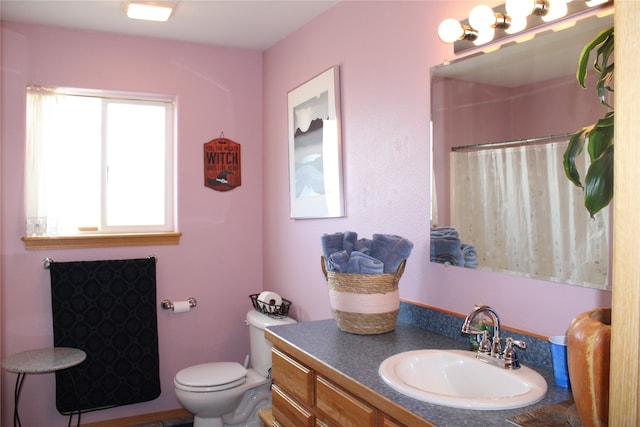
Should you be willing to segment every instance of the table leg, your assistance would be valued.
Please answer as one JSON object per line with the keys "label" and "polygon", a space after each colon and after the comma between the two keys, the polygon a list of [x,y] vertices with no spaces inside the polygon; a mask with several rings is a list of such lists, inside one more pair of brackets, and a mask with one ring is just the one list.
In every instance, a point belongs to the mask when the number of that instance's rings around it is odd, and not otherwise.
{"label": "table leg", "polygon": [[14,394],[14,416],[13,423],[14,427],[22,427],[21,422],[19,416],[18,407],[19,399],[22,387],[26,374],[24,373],[18,373],[16,381],[15,389]]}
{"label": "table leg", "polygon": [[[71,381],[73,390],[75,403],[78,410],[77,427],[80,427],[81,421],[81,410],[79,398],[77,388],[71,369],[68,369],[67,372]],[[69,416],[68,427],[70,427],[73,418],[74,410],[72,409]]]}

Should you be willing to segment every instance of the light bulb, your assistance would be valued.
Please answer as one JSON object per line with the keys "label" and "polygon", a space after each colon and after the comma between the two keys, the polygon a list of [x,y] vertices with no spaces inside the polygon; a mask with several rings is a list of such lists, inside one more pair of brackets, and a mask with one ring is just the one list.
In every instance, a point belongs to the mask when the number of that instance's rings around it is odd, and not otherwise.
{"label": "light bulb", "polygon": [[449,18],[442,21],[438,28],[438,35],[441,40],[446,43],[452,43],[460,39],[464,36],[464,30],[459,22],[455,19]]}
{"label": "light bulb", "polygon": [[511,23],[510,27],[504,31],[508,34],[514,34],[519,32],[525,29],[527,24],[527,18],[523,16],[519,17],[512,17]]}
{"label": "light bulb", "polygon": [[482,30],[482,29],[494,26],[496,22],[496,17],[493,11],[489,6],[484,5],[480,5],[473,8],[470,13],[469,18],[469,23],[471,27],[477,30]]}
{"label": "light bulb", "polygon": [[514,19],[521,17],[525,17],[531,14],[535,7],[535,0],[507,0],[505,5],[507,14]]}
{"label": "light bulb", "polygon": [[544,22],[550,22],[565,16],[567,14],[568,8],[566,0],[548,0],[550,5],[549,8],[549,12],[545,15],[541,17]]}
{"label": "light bulb", "polygon": [[495,33],[495,28],[491,27],[487,27],[489,28],[484,28],[478,31],[478,34],[477,38],[472,42],[477,46],[488,43],[493,40]]}

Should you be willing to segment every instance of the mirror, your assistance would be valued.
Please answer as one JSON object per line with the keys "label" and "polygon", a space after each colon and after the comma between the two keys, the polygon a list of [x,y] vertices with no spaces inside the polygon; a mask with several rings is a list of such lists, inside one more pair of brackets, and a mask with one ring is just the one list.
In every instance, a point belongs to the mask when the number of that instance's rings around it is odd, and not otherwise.
{"label": "mirror", "polygon": [[[608,209],[601,210],[592,220],[583,205],[582,190],[572,185],[564,175],[562,157],[570,134],[602,117],[608,110],[600,104],[592,82],[584,89],[577,83],[575,74],[581,49],[602,30],[613,25],[613,8],[604,14],[584,16],[574,25],[541,32],[523,43],[510,42],[491,52],[476,54],[434,67],[431,71],[432,153],[432,228],[431,249],[431,261],[601,289],[609,289],[610,219]],[[451,236],[451,226],[458,235]]]}

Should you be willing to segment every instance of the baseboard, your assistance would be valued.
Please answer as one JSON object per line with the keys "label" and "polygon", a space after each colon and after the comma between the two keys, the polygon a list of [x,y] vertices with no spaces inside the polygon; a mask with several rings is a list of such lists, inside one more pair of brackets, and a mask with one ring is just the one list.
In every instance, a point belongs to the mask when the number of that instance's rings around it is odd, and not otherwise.
{"label": "baseboard", "polygon": [[177,409],[159,412],[149,414],[145,414],[122,418],[98,422],[86,424],[82,424],[83,427],[127,427],[144,423],[183,417],[192,415],[182,407]]}

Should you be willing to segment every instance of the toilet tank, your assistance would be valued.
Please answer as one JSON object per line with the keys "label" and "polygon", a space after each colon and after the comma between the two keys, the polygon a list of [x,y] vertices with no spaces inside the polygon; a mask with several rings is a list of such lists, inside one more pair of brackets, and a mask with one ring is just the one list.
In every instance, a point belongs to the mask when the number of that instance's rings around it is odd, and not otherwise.
{"label": "toilet tank", "polygon": [[296,323],[296,321],[290,317],[282,318],[275,318],[269,317],[255,310],[251,310],[247,313],[246,320],[250,330],[250,359],[252,367],[263,376],[267,377],[272,364],[271,353],[272,344],[264,337],[264,329],[268,326],[282,325]]}

